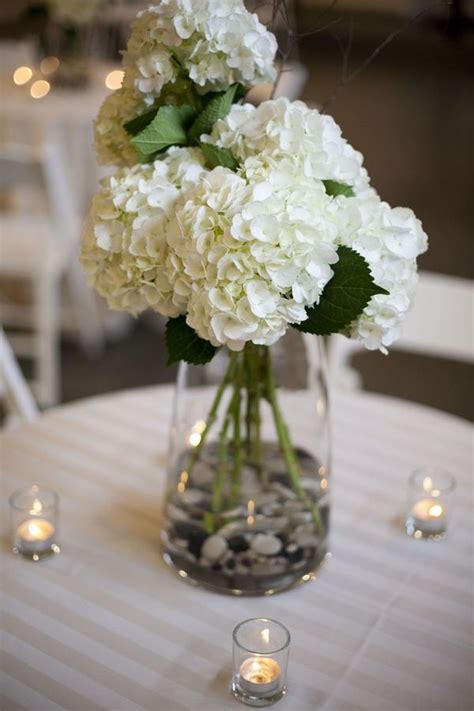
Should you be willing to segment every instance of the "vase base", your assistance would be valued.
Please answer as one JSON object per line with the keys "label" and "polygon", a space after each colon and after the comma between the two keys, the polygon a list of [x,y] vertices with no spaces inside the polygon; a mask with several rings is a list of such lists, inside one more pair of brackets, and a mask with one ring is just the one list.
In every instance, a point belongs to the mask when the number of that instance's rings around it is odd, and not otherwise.
{"label": "vase base", "polygon": [[215,593],[244,597],[270,596],[289,590],[316,579],[318,571],[329,561],[331,554],[324,546],[317,558],[313,559],[310,567],[306,567],[279,575],[267,576],[258,579],[251,576],[235,576],[231,578],[221,575],[210,569],[204,571],[200,565],[190,563],[186,558],[163,551],[162,555],[165,563],[181,578],[193,586],[200,587]]}

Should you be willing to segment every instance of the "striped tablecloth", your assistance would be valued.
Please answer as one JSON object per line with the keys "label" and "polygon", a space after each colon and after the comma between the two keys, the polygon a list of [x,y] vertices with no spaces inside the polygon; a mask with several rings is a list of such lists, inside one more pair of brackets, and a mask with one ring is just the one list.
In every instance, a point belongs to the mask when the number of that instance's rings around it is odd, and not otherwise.
{"label": "striped tablecloth", "polygon": [[[157,541],[172,388],[162,387],[97,398],[54,410],[34,424],[21,426],[3,436],[4,504],[11,489],[35,482],[58,490],[62,500],[61,555],[35,565],[11,555],[6,537],[2,549],[3,623],[2,695],[5,711],[111,710],[230,711],[240,707],[228,692],[231,669],[231,631],[236,623],[251,616],[269,616],[282,621],[292,632],[288,696],[280,702],[281,711],[472,711],[470,635],[471,605],[470,556],[471,537],[470,426],[459,419],[408,403],[367,394],[338,395],[333,403],[334,441],[332,559],[313,583],[270,599],[226,598],[193,588],[175,577],[159,560]],[[445,467],[458,477],[448,537],[438,542],[413,541],[404,535],[401,526],[409,471],[425,463]]]}

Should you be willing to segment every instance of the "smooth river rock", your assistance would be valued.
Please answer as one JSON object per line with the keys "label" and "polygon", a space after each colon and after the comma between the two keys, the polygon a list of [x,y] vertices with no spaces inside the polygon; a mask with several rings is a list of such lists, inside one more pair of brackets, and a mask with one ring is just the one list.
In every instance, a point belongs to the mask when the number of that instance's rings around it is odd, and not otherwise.
{"label": "smooth river rock", "polygon": [[282,547],[282,541],[278,538],[270,534],[256,534],[252,540],[250,545],[252,550],[260,555],[269,556],[278,554]]}
{"label": "smooth river rock", "polygon": [[223,557],[228,548],[228,544],[225,538],[219,535],[212,535],[207,538],[204,543],[201,550],[201,555],[211,561],[217,561]]}

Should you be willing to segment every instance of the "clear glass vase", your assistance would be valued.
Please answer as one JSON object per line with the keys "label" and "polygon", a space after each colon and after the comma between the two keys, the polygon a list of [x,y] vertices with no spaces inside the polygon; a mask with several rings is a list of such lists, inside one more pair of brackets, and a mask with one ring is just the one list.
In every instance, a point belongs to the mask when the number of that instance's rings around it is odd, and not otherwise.
{"label": "clear glass vase", "polygon": [[222,349],[209,365],[196,367],[181,364],[178,375],[170,443],[168,482],[163,519],[162,538],[165,560],[181,577],[216,591],[239,595],[268,595],[310,580],[327,555],[329,512],[329,438],[328,405],[323,344],[317,337],[292,332],[272,347],[248,344],[241,353],[233,353]]}

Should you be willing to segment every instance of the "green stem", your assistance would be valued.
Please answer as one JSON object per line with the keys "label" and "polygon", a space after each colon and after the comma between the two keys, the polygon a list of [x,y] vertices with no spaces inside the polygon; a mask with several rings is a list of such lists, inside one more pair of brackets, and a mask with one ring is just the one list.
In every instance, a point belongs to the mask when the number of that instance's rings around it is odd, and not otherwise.
{"label": "green stem", "polygon": [[288,472],[292,486],[295,492],[311,513],[313,521],[318,531],[322,531],[322,523],[320,513],[318,508],[306,493],[301,484],[301,480],[299,464],[291,441],[288,428],[281,413],[278,403],[275,384],[272,367],[270,349],[266,347],[265,360],[266,386],[266,397],[271,407],[279,442],[288,470]]}
{"label": "green stem", "polygon": [[239,491],[240,481],[242,466],[242,451],[241,428],[241,390],[242,386],[244,362],[242,358],[239,362],[237,373],[234,383],[234,394],[231,406],[233,423],[233,450],[234,466],[232,472],[230,495],[231,506],[234,506],[237,500]]}
{"label": "green stem", "polygon": [[219,435],[218,454],[218,469],[216,475],[212,499],[212,512],[217,513],[221,510],[223,489],[228,466],[227,435],[230,422],[229,412],[227,412]]}
{"label": "green stem", "polygon": [[223,379],[219,385],[213,402],[209,412],[205,428],[202,432],[200,442],[193,450],[188,466],[188,474],[190,474],[194,465],[198,460],[200,456],[208,435],[217,418],[218,410],[225,390],[232,380],[233,378],[238,359],[238,353],[232,353],[228,367]]}
{"label": "green stem", "polygon": [[263,468],[261,440],[261,426],[260,403],[261,398],[260,363],[260,347],[249,342],[246,346],[244,355],[245,359],[245,363],[247,392],[247,413],[246,418],[247,440],[247,453],[248,461],[255,467],[261,479]]}

